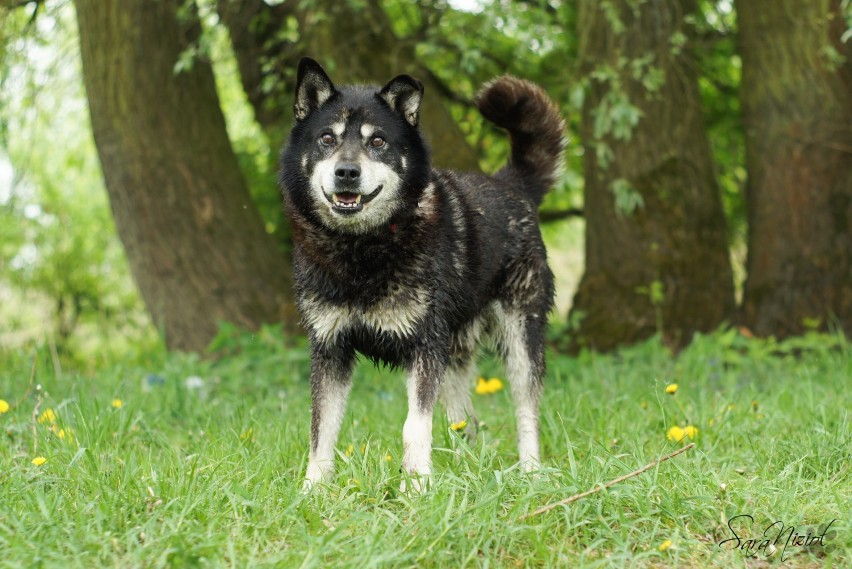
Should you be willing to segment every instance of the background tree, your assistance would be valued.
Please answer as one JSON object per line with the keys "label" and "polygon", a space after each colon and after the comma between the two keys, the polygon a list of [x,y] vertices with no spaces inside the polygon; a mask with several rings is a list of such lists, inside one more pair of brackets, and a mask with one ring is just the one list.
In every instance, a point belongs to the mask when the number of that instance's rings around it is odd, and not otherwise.
{"label": "background tree", "polygon": [[271,141],[281,144],[292,120],[292,103],[296,64],[302,55],[314,54],[328,65],[333,80],[340,84],[353,82],[383,84],[393,75],[407,72],[422,81],[428,94],[423,101],[422,115],[430,117],[422,126],[431,145],[436,167],[469,170],[478,170],[478,157],[466,141],[456,121],[443,104],[442,96],[449,92],[417,58],[413,43],[399,40],[394,34],[392,22],[378,1],[311,3],[288,2],[272,5],[260,0],[217,0],[217,11],[229,31],[239,66],[243,86],[254,109],[256,118],[270,136]]}
{"label": "background tree", "polygon": [[741,96],[746,135],[746,163],[748,171],[748,271],[742,312],[745,324],[757,334],[784,336],[800,333],[810,327],[835,325],[852,334],[852,101],[852,43],[839,40],[847,27],[839,0],[739,0],[736,4],[739,19],[740,47],[743,62]]}
{"label": "background tree", "polygon": [[669,345],[683,346],[695,331],[709,331],[734,315],[733,284],[726,239],[726,224],[703,117],[695,69],[688,45],[693,32],[685,17],[696,13],[696,4],[688,0],[653,0],[641,3],[586,0],[579,3],[579,68],[588,89],[583,106],[582,131],[584,153],[586,233],[586,266],[570,315],[579,321],[572,348],[587,346],[605,350],[661,332]]}
{"label": "background tree", "polygon": [[228,139],[210,64],[200,58],[175,73],[181,54],[196,41],[201,31],[193,6],[179,0],[148,2],[144,0],[80,0],[77,5],[83,72],[96,143],[116,224],[135,280],[155,324],[162,329],[167,345],[172,349],[202,350],[216,333],[219,321],[227,321],[252,329],[264,322],[295,321],[288,293],[291,287],[291,269],[264,228],[250,197]]}

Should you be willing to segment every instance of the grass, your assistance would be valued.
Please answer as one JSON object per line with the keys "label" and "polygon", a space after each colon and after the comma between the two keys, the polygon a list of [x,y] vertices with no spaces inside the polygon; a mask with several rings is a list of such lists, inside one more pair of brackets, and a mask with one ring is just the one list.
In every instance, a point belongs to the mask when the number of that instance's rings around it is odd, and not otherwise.
{"label": "grass", "polygon": [[[535,479],[518,473],[509,390],[474,397],[483,427],[475,444],[469,446],[436,416],[433,489],[422,495],[399,495],[402,425],[405,415],[404,382],[399,374],[360,365],[338,447],[337,475],[332,485],[306,496],[300,493],[308,439],[309,409],[306,350],[284,350],[276,332],[266,329],[256,336],[223,335],[217,362],[179,354],[156,354],[132,364],[117,362],[90,373],[58,372],[48,350],[0,354],[0,397],[13,405],[0,422],[0,567],[610,567],[844,567],[852,560],[850,429],[852,346],[834,337],[815,335],[784,344],[744,339],[733,330],[699,338],[676,359],[653,341],[612,355],[550,356],[542,423],[545,471]],[[803,535],[836,518],[822,546],[788,547],[768,560],[763,549],[754,557],[717,543],[731,537],[727,519],[740,514],[752,515],[753,523],[734,522],[742,538],[759,536],[778,519]],[[697,426],[696,448],[609,489],[538,516],[518,519],[539,507],[604,483],[673,451],[682,444],[665,438],[670,426]],[[487,358],[479,371],[486,377],[501,376],[500,367]],[[36,420],[51,408],[56,422]],[[680,385],[675,396],[664,392],[670,382]],[[189,376],[201,377],[204,385],[192,387]],[[27,388],[35,360],[34,384]]]}

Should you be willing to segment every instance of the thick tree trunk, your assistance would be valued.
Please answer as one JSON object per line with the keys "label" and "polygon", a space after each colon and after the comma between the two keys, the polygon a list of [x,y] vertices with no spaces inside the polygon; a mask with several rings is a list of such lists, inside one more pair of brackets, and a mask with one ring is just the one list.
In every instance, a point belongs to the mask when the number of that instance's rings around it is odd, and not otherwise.
{"label": "thick tree trunk", "polygon": [[201,29],[193,13],[180,22],[177,14],[184,0],[80,0],[76,1],[84,76],[95,138],[115,220],[134,277],[155,324],[162,330],[169,348],[201,351],[215,334],[220,320],[255,329],[263,322],[294,321],[291,299],[291,273],[271,237],[264,232],[261,218],[252,203],[228,139],[209,63],[197,58],[190,68],[174,72],[181,53],[197,39]]}
{"label": "thick tree trunk", "polygon": [[[362,3],[348,1],[323,3],[321,7],[307,8],[294,1],[272,6],[261,0],[218,0],[218,13],[229,30],[236,55],[244,88],[253,107],[258,121],[275,142],[282,139],[291,121],[295,66],[301,55],[310,55],[319,59],[328,68],[335,83],[375,83],[383,86],[392,76],[407,72],[425,83],[426,94],[421,108],[422,126],[432,149],[433,161],[436,167],[478,171],[478,158],[444,104],[438,86],[431,75],[418,63],[412,44],[399,41],[394,35],[387,15],[376,0],[368,0]],[[298,42],[287,41],[285,30],[294,23],[298,24]]]}
{"label": "thick tree trunk", "polygon": [[[583,0],[580,4],[579,22],[581,71],[591,84],[583,108],[582,133],[584,144],[586,239],[586,268],[570,314],[579,321],[579,328],[572,340],[573,350],[586,346],[603,351],[662,332],[664,340],[675,349],[686,344],[694,332],[712,330],[734,314],[733,284],[726,239],[726,225],[708,139],[704,127],[695,72],[687,49],[676,49],[676,38],[688,38],[690,33],[683,18],[694,9],[693,2],[684,0],[649,0],[645,2]],[[600,122],[612,109],[602,110],[602,102],[616,104],[618,90],[642,113],[628,140],[619,139]],[[616,195],[639,195],[643,204],[629,214],[616,206]],[[661,71],[663,83],[654,93],[643,84],[655,81],[649,69]],[[604,159],[607,146],[611,153],[608,165]],[[650,57],[650,67],[638,64]]]}
{"label": "thick tree trunk", "polygon": [[801,332],[818,322],[822,328],[836,324],[852,335],[852,43],[841,44],[840,37],[846,27],[839,0],[741,0],[736,3],[743,65],[741,97],[746,136],[746,159],[748,170],[748,193],[749,247],[743,309],[744,323],[756,334],[782,337]]}

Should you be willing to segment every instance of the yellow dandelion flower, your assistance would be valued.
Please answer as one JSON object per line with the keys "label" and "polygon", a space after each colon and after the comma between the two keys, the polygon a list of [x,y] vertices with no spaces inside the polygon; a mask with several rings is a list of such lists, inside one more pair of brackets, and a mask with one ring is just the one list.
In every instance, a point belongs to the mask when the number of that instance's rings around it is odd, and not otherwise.
{"label": "yellow dandelion flower", "polygon": [[478,380],[475,390],[476,394],[493,394],[503,389],[503,383],[501,379],[494,377],[487,379],[480,377]]}
{"label": "yellow dandelion flower", "polygon": [[672,540],[667,539],[660,544],[658,548],[659,552],[663,552],[672,547],[673,543]]}
{"label": "yellow dandelion flower", "polygon": [[111,403],[111,407],[118,409],[122,407],[124,402],[120,399],[113,399]]}
{"label": "yellow dandelion flower", "polygon": [[354,451],[354,446],[351,444],[350,444],[345,452],[345,454],[347,457],[351,457],[353,455]]}
{"label": "yellow dandelion flower", "polygon": [[31,463],[36,466],[40,466],[46,463],[47,459],[43,456],[39,456],[32,459]]}
{"label": "yellow dandelion flower", "polygon": [[6,413],[10,410],[10,406],[8,402],[2,399],[0,399],[0,414]]}
{"label": "yellow dandelion flower", "polygon": [[664,391],[668,394],[673,395],[677,392],[678,388],[679,387],[677,383],[672,383],[668,385],[667,385]]}
{"label": "yellow dandelion flower", "polygon": [[70,427],[66,429],[59,429],[57,433],[56,433],[59,439],[64,440],[70,443],[74,441],[73,431]]}
{"label": "yellow dandelion flower", "polygon": [[697,436],[699,431],[696,427],[691,425],[687,425],[687,426],[683,428],[683,433],[687,438],[693,439]]}
{"label": "yellow dandelion flower", "polygon": [[55,412],[50,408],[49,408],[42,412],[38,419],[39,424],[49,423],[55,423],[57,419]]}
{"label": "yellow dandelion flower", "polygon": [[460,431],[466,427],[468,423],[464,420],[463,420],[456,423],[454,423],[449,427],[453,430],[456,431]]}
{"label": "yellow dandelion flower", "polygon": [[666,436],[668,440],[675,442],[679,441],[683,439],[685,435],[684,429],[678,426],[672,426],[668,431]]}
{"label": "yellow dandelion flower", "polygon": [[386,454],[385,459],[386,462],[391,462],[392,458],[390,454]]}

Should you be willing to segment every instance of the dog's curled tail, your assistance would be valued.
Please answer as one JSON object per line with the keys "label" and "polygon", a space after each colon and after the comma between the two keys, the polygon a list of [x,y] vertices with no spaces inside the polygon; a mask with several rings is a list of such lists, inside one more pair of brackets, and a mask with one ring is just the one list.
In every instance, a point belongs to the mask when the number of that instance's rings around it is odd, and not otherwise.
{"label": "dog's curled tail", "polygon": [[562,165],[565,145],[565,123],[556,105],[541,87],[527,81],[510,76],[502,76],[486,84],[476,97],[476,103],[485,118],[508,131],[510,136],[511,152],[508,167],[521,177],[531,197],[540,205],[544,195],[555,183]]}

